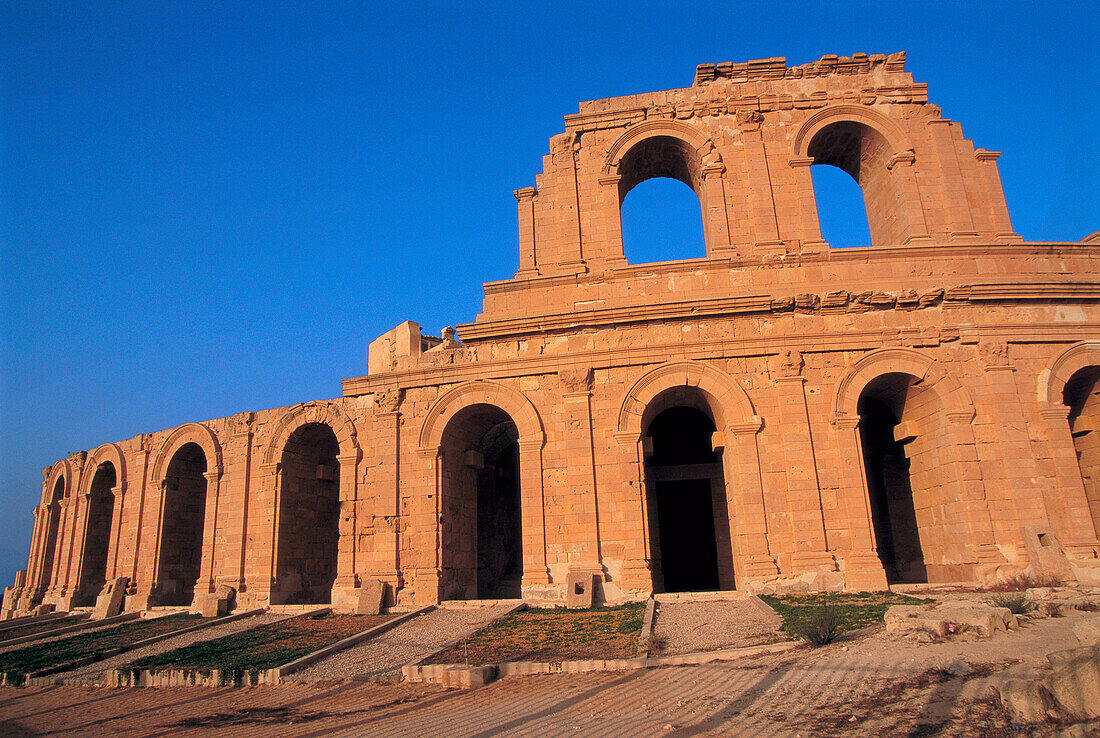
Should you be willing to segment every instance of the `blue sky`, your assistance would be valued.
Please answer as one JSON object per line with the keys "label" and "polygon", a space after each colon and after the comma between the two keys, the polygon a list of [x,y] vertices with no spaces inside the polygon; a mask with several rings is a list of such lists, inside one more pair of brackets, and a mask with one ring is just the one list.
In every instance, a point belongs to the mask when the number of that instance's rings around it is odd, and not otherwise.
{"label": "blue sky", "polygon": [[[483,281],[509,278],[517,268],[515,188],[533,185],[550,137],[582,100],[690,86],[696,63],[784,56],[794,65],[825,55],[908,51],[907,67],[977,146],[1004,152],[999,164],[1015,229],[1028,240],[1077,240],[1100,227],[1097,127],[1097,10],[1094,3],[1021,2],[983,3],[481,3],[61,3],[13,1],[0,8],[0,509],[6,535],[0,543],[0,586],[25,564],[41,469],[67,453],[196,420],[340,395],[339,379],[365,374],[368,342],[406,318],[432,332],[476,317]],[[672,256],[698,249],[699,239],[632,241],[656,230],[641,222],[627,232],[628,247]],[[670,196],[658,184],[627,199],[628,210],[652,211]],[[693,200],[670,207],[691,224]]]}

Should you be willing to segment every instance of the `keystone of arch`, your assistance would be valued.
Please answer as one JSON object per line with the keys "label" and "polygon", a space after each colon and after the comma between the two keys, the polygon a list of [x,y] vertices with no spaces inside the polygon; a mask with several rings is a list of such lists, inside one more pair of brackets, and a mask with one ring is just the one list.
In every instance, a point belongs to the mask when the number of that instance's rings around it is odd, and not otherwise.
{"label": "keystone of arch", "polygon": [[912,150],[913,146],[904,132],[895,122],[885,115],[863,106],[846,104],[827,107],[810,116],[802,125],[792,141],[791,158],[808,158],[808,147],[817,133],[833,123],[850,121],[860,123],[873,129],[882,135],[890,145],[892,153],[896,154]]}
{"label": "keystone of arch", "polygon": [[58,460],[51,468],[47,480],[42,502],[43,505],[48,505],[52,503],[53,492],[59,479],[63,480],[63,490],[62,499],[67,498],[70,492],[70,485],[72,477],[70,463],[66,460]]}
{"label": "keystone of arch", "polygon": [[615,432],[631,438],[641,438],[643,415],[650,402],[658,395],[668,389],[684,386],[699,388],[713,403],[712,409],[718,429],[724,429],[740,422],[760,427],[760,420],[756,417],[752,403],[746,391],[728,374],[707,364],[693,361],[683,361],[663,364],[647,372],[632,386],[621,402]]}
{"label": "keystone of arch", "polygon": [[428,411],[418,438],[418,447],[422,450],[436,449],[440,447],[444,430],[451,419],[460,411],[470,406],[482,404],[493,405],[506,413],[516,425],[520,444],[533,443],[541,447],[545,438],[540,417],[531,401],[520,391],[493,381],[477,380],[461,384],[441,396]]}
{"label": "keystone of arch", "polygon": [[126,471],[124,457],[119,447],[114,443],[104,443],[94,449],[88,456],[85,467],[90,473],[85,474],[81,486],[81,494],[85,496],[90,495],[91,485],[97,468],[101,463],[110,462],[114,467],[116,475],[115,488],[124,488],[126,479]]}
{"label": "keystone of arch", "polygon": [[178,449],[188,443],[194,443],[202,449],[207,462],[207,473],[213,473],[220,477],[222,470],[221,450],[215,434],[209,427],[202,423],[190,422],[177,427],[162,444],[153,464],[153,480],[161,480],[165,478],[167,464]]}
{"label": "keystone of arch", "polygon": [[634,145],[649,138],[665,136],[681,140],[693,147],[701,157],[714,145],[709,136],[698,128],[674,119],[659,119],[647,121],[631,126],[611,145],[605,158],[603,174],[607,176],[615,174],[622,158]]}
{"label": "keystone of arch", "polygon": [[281,453],[293,432],[303,425],[313,423],[323,424],[329,427],[337,438],[340,455],[353,455],[357,461],[360,457],[360,448],[357,441],[357,430],[353,422],[337,407],[328,403],[303,403],[295,406],[283,415],[276,424],[273,434],[264,452],[263,464],[268,465],[273,464]]}
{"label": "keystone of arch", "polygon": [[955,376],[945,371],[934,359],[913,349],[901,348],[885,348],[873,351],[860,358],[839,381],[835,390],[833,403],[834,421],[844,417],[858,417],[858,401],[863,390],[874,379],[885,374],[898,373],[910,375],[929,386],[935,386],[947,413],[955,417],[973,419],[975,412],[973,403],[968,392]]}
{"label": "keystone of arch", "polygon": [[1040,373],[1038,379],[1038,401],[1059,405],[1063,404],[1063,392],[1066,385],[1076,372],[1088,366],[1100,366],[1100,341],[1092,340],[1075,343],[1056,357],[1051,364]]}

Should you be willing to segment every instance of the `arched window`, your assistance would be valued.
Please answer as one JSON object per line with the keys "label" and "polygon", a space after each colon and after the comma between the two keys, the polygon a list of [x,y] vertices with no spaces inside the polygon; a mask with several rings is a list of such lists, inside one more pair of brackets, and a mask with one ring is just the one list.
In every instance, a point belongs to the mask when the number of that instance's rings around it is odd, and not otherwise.
{"label": "arched window", "polygon": [[839,167],[824,165],[811,166],[811,173],[822,238],[835,248],[871,246],[871,240],[863,194],[856,180]]}
{"label": "arched window", "polygon": [[[702,190],[702,162],[698,152],[687,142],[671,136],[652,136],[636,143],[621,159],[618,165],[620,214],[625,257],[632,264],[706,257],[706,235],[703,227]],[[684,187],[694,193],[694,197],[686,193]]]}
{"label": "arched window", "polygon": [[[829,165],[845,172],[856,182],[862,193],[862,201],[871,244],[875,246],[901,245],[906,235],[908,227],[902,206],[902,193],[894,171],[890,164],[895,153],[886,137],[870,126],[856,121],[842,120],[826,126],[814,135],[807,148],[807,155],[811,157],[814,165]],[[833,214],[825,211],[835,205],[832,189],[842,191],[846,185],[839,185],[835,180],[827,187],[820,187],[815,166],[810,169],[814,178],[815,197],[825,195],[825,200],[818,199],[818,211],[824,237],[828,228],[832,229]],[[853,194],[839,194],[844,203],[837,218],[851,221]],[[837,243],[825,236],[833,246],[854,245],[843,241],[852,235],[842,232]]]}
{"label": "arched window", "polygon": [[705,257],[705,250],[699,200],[690,187],[672,178],[656,177],[640,183],[627,194],[621,208],[621,216],[624,254],[628,262],[632,264],[699,258]]}

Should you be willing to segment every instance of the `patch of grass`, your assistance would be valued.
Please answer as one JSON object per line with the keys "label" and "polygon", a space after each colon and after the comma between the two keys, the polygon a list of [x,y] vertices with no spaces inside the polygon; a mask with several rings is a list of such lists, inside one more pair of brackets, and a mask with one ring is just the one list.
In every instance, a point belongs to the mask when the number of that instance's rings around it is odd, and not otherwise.
{"label": "patch of grass", "polygon": [[822,646],[832,642],[845,631],[841,610],[825,598],[821,604],[810,609],[806,617],[799,622],[797,636],[813,646]]}
{"label": "patch of grass", "polygon": [[0,646],[6,642],[19,638],[55,630],[80,624],[85,621],[76,618],[66,617],[56,619],[30,623],[17,627],[11,628],[0,633]]}
{"label": "patch of grass", "polygon": [[121,647],[127,647],[141,640],[190,626],[201,620],[201,616],[181,614],[154,619],[129,621],[100,631],[85,633],[0,654],[0,673],[8,673],[10,681],[21,683],[26,675],[47,668],[61,665]]}
{"label": "patch of grass", "polygon": [[996,607],[1004,607],[1009,609],[1013,614],[1020,615],[1026,614],[1035,608],[1036,604],[1029,599],[1023,592],[1007,592],[994,595],[990,600],[990,604]]}
{"label": "patch of grass", "polygon": [[1026,573],[1010,575],[984,588],[989,592],[1022,592],[1031,588],[1051,588],[1061,586],[1063,582],[1058,578],[1050,574],[1038,575]]}
{"label": "patch of grass", "polygon": [[821,631],[833,621],[833,626],[837,631],[832,637],[849,630],[883,622],[886,610],[892,605],[905,604],[931,604],[936,600],[916,598],[887,591],[875,592],[838,593],[797,595],[762,595],[761,598],[779,614],[783,621],[782,630],[792,637],[801,638],[809,631]]}
{"label": "patch of grass", "polygon": [[436,654],[424,663],[450,663],[480,665],[513,661],[553,662],[594,658],[633,658],[639,655],[638,642],[645,610],[645,602],[611,607],[601,607],[584,610],[530,608],[516,612],[486,627],[447,649]]}
{"label": "patch of grass", "polygon": [[338,641],[374,627],[390,619],[391,615],[335,615],[328,613],[319,616],[298,618],[262,626],[214,640],[199,642],[180,648],[140,659],[126,666],[131,670],[165,671],[178,669],[208,673],[212,669],[219,669],[228,674],[239,675],[248,672],[257,672],[283,665]]}

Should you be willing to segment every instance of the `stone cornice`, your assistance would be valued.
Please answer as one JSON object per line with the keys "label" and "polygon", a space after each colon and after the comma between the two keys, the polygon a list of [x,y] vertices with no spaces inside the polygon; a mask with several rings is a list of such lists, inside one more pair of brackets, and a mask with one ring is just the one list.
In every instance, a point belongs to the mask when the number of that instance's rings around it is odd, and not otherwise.
{"label": "stone cornice", "polygon": [[772,338],[753,336],[671,344],[651,344],[614,351],[592,350],[509,359],[493,358],[462,365],[450,364],[391,372],[382,375],[347,378],[342,381],[343,395],[348,398],[370,393],[381,385],[411,388],[481,379],[505,379],[514,377],[557,374],[563,364],[582,364],[596,370],[661,363],[671,358],[697,360],[773,355],[788,349],[798,349],[804,354],[838,351],[868,351],[885,346],[934,346],[957,337],[965,344],[986,340],[1013,342],[1073,343],[1089,337],[1100,338],[1100,323],[1006,323],[981,326],[943,326],[934,338],[921,331],[877,330],[798,333]]}

